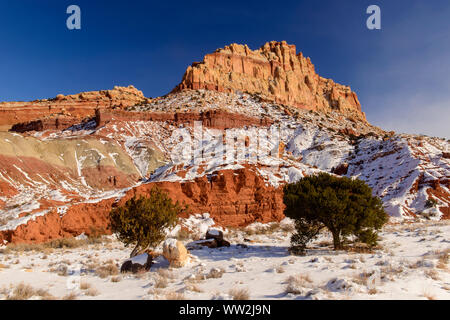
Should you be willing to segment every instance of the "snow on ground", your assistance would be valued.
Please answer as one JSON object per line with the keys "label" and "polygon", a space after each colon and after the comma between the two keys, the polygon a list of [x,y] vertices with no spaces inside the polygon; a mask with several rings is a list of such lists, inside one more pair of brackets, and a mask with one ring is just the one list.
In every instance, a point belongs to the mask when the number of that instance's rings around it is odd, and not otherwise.
{"label": "snow on ground", "polygon": [[[448,261],[450,249],[450,224],[446,222],[429,222],[386,225],[381,234],[380,248],[370,253],[347,252],[343,251],[334,252],[331,248],[331,238],[325,232],[313,243],[306,256],[291,256],[288,251],[291,223],[287,220],[279,224],[254,224],[244,229],[225,230],[224,237],[232,243],[231,247],[211,249],[205,248],[191,251],[191,260],[186,266],[178,269],[169,268],[166,260],[160,255],[149,272],[135,275],[116,273],[122,262],[128,258],[132,248],[126,248],[112,236],[107,237],[100,243],[87,244],[79,247],[60,249],[40,248],[36,251],[16,251],[12,249],[0,249],[0,300],[14,297],[14,289],[20,284],[29,285],[35,290],[30,299],[52,298],[63,299],[231,299],[237,294],[252,299],[450,299],[450,279]],[[194,226],[197,219],[203,227],[193,230],[192,239],[182,240],[186,244],[198,237],[211,222],[208,215],[200,215],[186,222],[185,226]],[[84,237],[78,237],[79,241],[83,241]]]}

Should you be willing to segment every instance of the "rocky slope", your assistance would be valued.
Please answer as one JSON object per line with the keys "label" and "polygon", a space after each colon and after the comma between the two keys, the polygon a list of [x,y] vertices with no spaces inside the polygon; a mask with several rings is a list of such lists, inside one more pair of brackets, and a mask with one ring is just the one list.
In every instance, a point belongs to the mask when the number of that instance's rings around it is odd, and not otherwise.
{"label": "rocky slope", "polygon": [[[279,104],[275,96],[268,97],[261,88],[248,85],[249,90],[222,90],[217,87],[189,88],[185,79],[172,94],[154,99],[147,99],[133,87],[113,90],[117,95],[102,91],[36,103],[45,105],[52,104],[52,109],[61,110],[73,101],[74,113],[61,115],[68,119],[64,126],[56,126],[47,118],[30,112],[26,120],[10,121],[16,132],[0,132],[0,242],[41,242],[57,238],[101,231],[108,233],[108,214],[112,207],[123,203],[134,194],[146,194],[155,184],[166,190],[173,199],[189,204],[190,210],[183,215],[208,212],[215,221],[224,226],[242,226],[254,222],[280,221],[283,217],[282,186],[308,175],[323,171],[364,179],[382,199],[393,220],[414,219],[448,219],[450,198],[450,145],[448,140],[414,135],[399,135],[370,125],[359,110],[359,103],[349,104],[341,99],[340,108],[334,108],[323,88],[318,91],[301,91]],[[295,56],[295,49],[283,43],[270,43],[258,51],[245,53],[253,59],[262,55],[275,61],[275,56],[296,59],[285,76],[305,72],[305,60],[301,55]],[[204,74],[217,69],[208,62]],[[298,100],[308,104],[309,108],[299,108]],[[247,85],[237,80],[229,83],[240,86]],[[224,50],[241,52],[232,45]],[[25,113],[20,106],[16,114],[20,116]],[[321,107],[317,107],[316,101],[322,101]]]}

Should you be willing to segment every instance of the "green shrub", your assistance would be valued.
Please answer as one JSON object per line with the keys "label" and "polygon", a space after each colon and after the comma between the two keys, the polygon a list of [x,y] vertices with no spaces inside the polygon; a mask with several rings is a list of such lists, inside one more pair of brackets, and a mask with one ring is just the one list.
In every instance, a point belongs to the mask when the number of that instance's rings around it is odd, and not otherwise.
{"label": "green shrub", "polygon": [[315,237],[324,226],[332,233],[334,250],[343,249],[343,240],[350,235],[356,236],[360,242],[366,243],[372,246],[376,245],[378,237],[377,232],[387,221],[388,217],[383,208],[382,202],[378,197],[372,196],[372,189],[361,180],[344,177],[338,177],[325,173],[321,173],[316,176],[305,177],[296,183],[285,186],[284,190],[285,216],[296,220],[296,233],[291,237],[292,250],[303,252],[307,243]]}
{"label": "green shrub", "polygon": [[155,247],[165,238],[165,229],[175,225],[182,209],[178,202],[174,203],[172,201],[165,192],[155,186],[150,192],[149,197],[134,197],[126,202],[124,206],[114,208],[111,212],[111,229],[126,246],[131,245],[135,246],[131,254],[131,258],[141,253],[151,247]]}

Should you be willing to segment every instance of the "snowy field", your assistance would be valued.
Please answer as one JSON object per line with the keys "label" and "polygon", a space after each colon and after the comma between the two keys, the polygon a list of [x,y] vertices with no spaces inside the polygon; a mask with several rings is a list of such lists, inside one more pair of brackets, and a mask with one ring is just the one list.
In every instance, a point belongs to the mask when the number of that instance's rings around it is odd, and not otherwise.
{"label": "snowy field", "polygon": [[[382,232],[379,248],[371,252],[334,252],[331,247],[331,237],[325,233],[315,240],[306,256],[293,256],[288,252],[289,242],[292,226],[288,220],[267,225],[255,224],[244,229],[224,230],[225,239],[231,242],[231,246],[213,249],[205,248],[190,251],[190,260],[186,266],[178,269],[168,267],[168,263],[162,256],[158,257],[149,272],[137,274],[119,274],[118,270],[123,261],[128,258],[131,248],[126,248],[112,236],[94,240],[82,239],[68,241],[68,248],[50,248],[46,246],[21,246],[0,248],[0,299],[292,299],[450,299],[450,277],[448,261],[450,250],[450,222],[422,222],[397,225],[387,225]],[[207,225],[192,220],[185,223],[197,226],[190,232],[179,232],[178,237],[185,244],[199,238]]]}

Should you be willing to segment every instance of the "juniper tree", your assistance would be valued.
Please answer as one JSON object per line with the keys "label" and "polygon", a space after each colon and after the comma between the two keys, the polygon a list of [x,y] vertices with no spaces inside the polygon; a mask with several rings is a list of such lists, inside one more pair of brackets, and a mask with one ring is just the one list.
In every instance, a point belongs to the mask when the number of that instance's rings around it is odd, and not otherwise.
{"label": "juniper tree", "polygon": [[178,202],[173,203],[166,193],[157,187],[153,187],[150,192],[148,197],[134,197],[129,200],[122,206],[112,209],[110,216],[110,226],[112,231],[117,234],[119,240],[123,242],[126,246],[131,245],[135,246],[129,257],[133,257],[141,253],[151,247],[155,247],[165,238],[165,229],[175,225],[178,219],[178,215],[183,209]]}
{"label": "juniper tree", "polygon": [[296,234],[292,235],[291,242],[293,246],[299,246],[300,251],[304,250],[307,242],[314,238],[323,227],[327,228],[333,236],[334,250],[343,249],[343,241],[347,236],[354,235],[361,242],[366,243],[372,246],[376,245],[378,237],[377,232],[387,222],[388,217],[384,210],[381,199],[372,195],[372,190],[364,181],[345,177],[338,177],[325,173],[321,173],[315,176],[308,176],[295,183],[286,185],[284,191],[285,215],[296,221]]}

